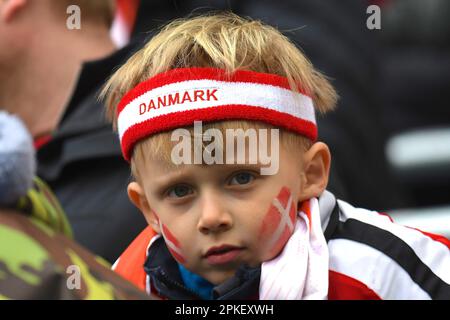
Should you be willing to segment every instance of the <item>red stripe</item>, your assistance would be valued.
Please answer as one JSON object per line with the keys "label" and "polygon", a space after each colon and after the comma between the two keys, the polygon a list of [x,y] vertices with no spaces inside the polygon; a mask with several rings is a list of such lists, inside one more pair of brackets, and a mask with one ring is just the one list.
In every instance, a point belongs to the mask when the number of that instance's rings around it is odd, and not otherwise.
{"label": "red stripe", "polygon": [[301,205],[300,211],[304,212],[308,218],[309,221],[308,222],[309,228],[311,231],[312,227],[311,209],[310,205],[311,205],[310,201],[312,200],[305,200],[307,201],[303,201]]}
{"label": "red stripe", "polygon": [[295,132],[305,136],[313,141],[317,140],[317,128],[315,124],[309,121],[295,117],[289,114],[261,107],[242,105],[236,105],[225,105],[172,113],[155,117],[132,126],[126,130],[121,140],[122,151],[126,160],[130,161],[134,145],[140,140],[148,136],[158,132],[171,130],[176,128],[192,126],[194,121],[199,120],[207,122],[237,119],[247,120],[262,121],[270,124],[276,127],[281,127]]}
{"label": "red stripe", "polygon": [[136,20],[138,8],[139,6],[139,0],[116,0],[116,2],[117,14],[122,16],[125,23],[126,23],[127,31],[130,32],[133,28]]}
{"label": "red stripe", "polygon": [[167,227],[163,224],[162,226],[164,234],[170,242],[171,242],[178,248],[180,247],[179,243],[176,237],[171,233]]}
{"label": "red stripe", "polygon": [[[406,227],[410,229],[416,230],[435,241],[442,243],[450,249],[450,240],[444,236],[424,231],[421,230],[413,227],[405,226]],[[379,212],[380,215],[388,217],[391,222],[394,223],[394,221],[389,215],[385,213]]]}
{"label": "red stripe", "polygon": [[382,212],[378,212],[378,214],[386,217],[390,219],[389,220],[393,223],[394,223],[394,220],[386,213]]}
{"label": "red stripe", "polygon": [[355,279],[343,274],[329,270],[329,284],[328,299],[331,300],[382,300],[373,290],[368,287],[363,283]]}
{"label": "red stripe", "polygon": [[[176,249],[180,250],[180,246],[178,241],[176,237],[171,233],[167,227],[163,224],[162,226],[164,235],[167,239],[169,241],[176,247]],[[167,245],[168,249],[176,260],[181,263],[185,263],[185,261],[184,257],[177,252],[173,249],[172,249],[170,245]]]}
{"label": "red stripe", "polygon": [[407,227],[414,230],[418,231],[426,236],[427,236],[433,240],[441,243],[448,247],[450,250],[450,240],[444,236],[423,231],[419,229],[411,227],[405,226]]}
{"label": "red stripe", "polygon": [[44,135],[46,136],[41,136],[35,139],[34,140],[34,147],[37,151],[38,150],[46,144],[51,141],[52,137],[51,135]]}
{"label": "red stripe", "polygon": [[[196,80],[213,80],[231,82],[241,82],[271,85],[291,90],[290,89],[288,78],[277,75],[244,70],[238,70],[229,75],[224,69],[210,68],[177,68],[158,74],[151,78],[139,84],[128,92],[121,100],[117,108],[117,115],[132,101],[143,94],[149,91],[162,86],[183,81]],[[299,86],[299,93],[310,96]]]}

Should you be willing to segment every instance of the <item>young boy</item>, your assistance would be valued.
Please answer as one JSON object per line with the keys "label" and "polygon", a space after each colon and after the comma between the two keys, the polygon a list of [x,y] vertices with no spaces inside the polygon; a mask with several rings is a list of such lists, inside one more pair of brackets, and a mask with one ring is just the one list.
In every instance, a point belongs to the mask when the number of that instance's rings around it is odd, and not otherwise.
{"label": "young boy", "polygon": [[108,112],[119,134],[124,157],[130,162],[135,181],[128,185],[128,197],[143,213],[149,225],[119,258],[114,270],[146,291],[168,299],[450,299],[450,256],[447,239],[396,225],[386,215],[355,208],[326,191],[331,158],[329,148],[317,139],[315,109],[323,113],[334,108],[337,96],[331,85],[289,40],[272,27],[230,14],[220,14],[175,21],[164,28],[111,77],[103,92],[107,99]]}

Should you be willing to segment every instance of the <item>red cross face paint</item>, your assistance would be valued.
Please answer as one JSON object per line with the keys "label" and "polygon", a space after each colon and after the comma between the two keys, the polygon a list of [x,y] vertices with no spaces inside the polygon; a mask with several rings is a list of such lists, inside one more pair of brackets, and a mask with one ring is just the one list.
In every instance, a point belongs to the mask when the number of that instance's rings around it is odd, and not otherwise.
{"label": "red cross face paint", "polygon": [[262,222],[260,229],[259,236],[264,251],[263,260],[269,260],[278,255],[292,234],[294,230],[296,214],[297,209],[292,197],[290,190],[286,187],[283,187],[276,198],[272,202],[270,207]]}
{"label": "red cross face paint", "polygon": [[184,264],[186,261],[181,251],[180,247],[179,242],[177,239],[169,230],[165,225],[161,224],[161,230],[167,246],[170,252],[175,259],[180,263]]}

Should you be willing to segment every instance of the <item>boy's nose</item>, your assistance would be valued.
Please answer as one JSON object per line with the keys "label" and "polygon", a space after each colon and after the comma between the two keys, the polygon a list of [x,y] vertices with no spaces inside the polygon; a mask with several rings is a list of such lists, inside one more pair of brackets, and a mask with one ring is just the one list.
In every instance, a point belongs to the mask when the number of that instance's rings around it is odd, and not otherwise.
{"label": "boy's nose", "polygon": [[200,217],[198,223],[198,230],[205,234],[225,231],[231,228],[233,224],[233,220],[231,215],[225,207],[220,199],[211,195],[207,195],[202,202]]}

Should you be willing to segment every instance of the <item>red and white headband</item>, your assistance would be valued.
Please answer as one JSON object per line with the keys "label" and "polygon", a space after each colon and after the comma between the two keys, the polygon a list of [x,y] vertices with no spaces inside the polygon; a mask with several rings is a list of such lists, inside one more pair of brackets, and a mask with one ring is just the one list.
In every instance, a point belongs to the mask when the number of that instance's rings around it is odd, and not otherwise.
{"label": "red and white headband", "polygon": [[126,160],[130,161],[134,145],[140,140],[156,133],[173,129],[192,126],[195,121],[248,120],[262,121],[277,127],[286,129],[307,137],[313,141],[317,140],[317,130],[313,102],[310,96],[302,92],[295,92],[291,90],[287,78],[278,75],[241,70],[236,71],[230,75],[224,69],[206,68],[178,68],[159,74],[139,84],[125,95],[120,102],[117,109],[118,117],[118,129],[123,155]]}

